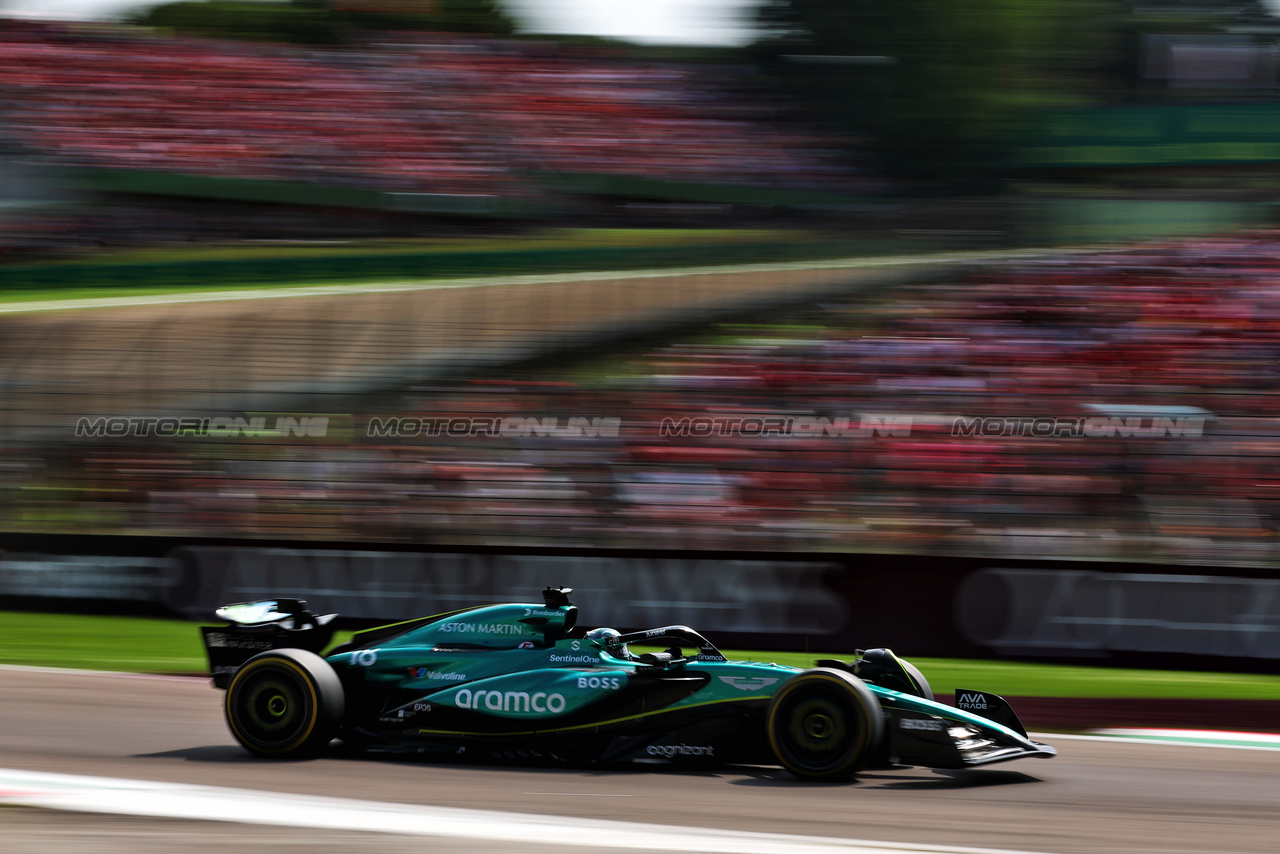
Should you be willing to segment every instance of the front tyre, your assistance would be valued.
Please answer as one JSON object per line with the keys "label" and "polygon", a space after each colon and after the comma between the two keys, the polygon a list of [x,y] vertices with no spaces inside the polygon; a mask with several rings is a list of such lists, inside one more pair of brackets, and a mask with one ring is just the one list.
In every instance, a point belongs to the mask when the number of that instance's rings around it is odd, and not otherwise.
{"label": "front tyre", "polygon": [[840,781],[849,779],[867,761],[883,739],[884,725],[879,702],[866,684],[852,674],[830,668],[818,668],[801,673],[786,682],[773,698],[766,720],[767,735],[775,757],[785,769],[800,779],[816,781]]}
{"label": "front tyre", "polygon": [[238,742],[256,756],[267,758],[305,758],[318,754],[335,734],[344,712],[344,693],[341,683],[332,667],[321,657],[311,652],[297,649],[281,649],[262,653],[250,659],[238,669],[228,688],[225,705],[225,713],[229,728]]}
{"label": "front tyre", "polygon": [[929,683],[920,670],[906,660],[900,660],[902,667],[916,684],[918,695],[927,700],[933,700],[935,699]]}

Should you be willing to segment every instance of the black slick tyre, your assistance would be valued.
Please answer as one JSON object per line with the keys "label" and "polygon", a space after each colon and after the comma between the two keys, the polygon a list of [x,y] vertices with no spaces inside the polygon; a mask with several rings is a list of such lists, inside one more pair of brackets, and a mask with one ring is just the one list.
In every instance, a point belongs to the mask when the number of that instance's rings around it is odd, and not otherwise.
{"label": "black slick tyre", "polygon": [[919,689],[918,695],[927,700],[934,700],[934,696],[929,683],[920,670],[906,660],[901,660],[902,667],[908,673]]}
{"label": "black slick tyre", "polygon": [[344,692],[339,678],[327,661],[312,652],[296,649],[281,649],[262,653],[250,659],[238,669],[228,688],[225,704],[225,715],[232,734],[243,747],[256,756],[267,758],[307,758],[317,755],[334,736],[344,713]]}
{"label": "black slick tyre", "polygon": [[799,674],[787,681],[774,696],[767,714],[766,727],[769,743],[778,763],[797,778],[814,781],[840,781],[849,779],[871,758],[884,736],[883,716],[878,700],[862,680],[850,673],[828,668],[817,668]]}

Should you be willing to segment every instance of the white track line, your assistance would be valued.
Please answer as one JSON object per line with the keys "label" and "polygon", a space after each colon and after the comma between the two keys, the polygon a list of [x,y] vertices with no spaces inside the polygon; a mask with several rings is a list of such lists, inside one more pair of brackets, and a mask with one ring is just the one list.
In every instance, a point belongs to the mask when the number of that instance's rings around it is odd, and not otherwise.
{"label": "white track line", "polygon": [[1138,738],[1155,738],[1188,739],[1224,743],[1234,743],[1247,742],[1264,744],[1270,747],[1280,748],[1280,734],[1270,733],[1256,733],[1240,731],[1162,728],[1112,728],[1092,731],[1096,735]]}
{"label": "white track line", "polygon": [[803,262],[785,262],[684,268],[502,276],[431,280],[403,280],[369,283],[234,289],[150,295],[46,300],[0,303],[0,314],[238,301],[467,288],[514,286],[561,282],[667,278],[677,276],[687,276],[832,269],[867,269],[987,261],[1099,251],[1095,248],[1065,248],[1055,249],[989,250],[910,256],[865,257]]}
{"label": "white track line", "polygon": [[406,805],[248,790],[0,769],[0,803],[64,810],[177,819],[213,820],[253,824],[435,837],[463,838],[525,845],[543,843],[559,846],[712,854],[917,854],[1027,854],[1020,852],[737,831],[465,809]]}

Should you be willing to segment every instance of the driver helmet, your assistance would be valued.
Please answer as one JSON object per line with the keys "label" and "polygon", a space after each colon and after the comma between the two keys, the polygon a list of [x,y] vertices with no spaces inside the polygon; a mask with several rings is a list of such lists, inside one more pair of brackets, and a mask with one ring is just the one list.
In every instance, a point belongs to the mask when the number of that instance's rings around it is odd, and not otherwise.
{"label": "driver helmet", "polygon": [[607,627],[600,627],[586,633],[585,638],[615,657],[630,660],[632,657],[625,644],[620,642],[621,634],[615,629]]}

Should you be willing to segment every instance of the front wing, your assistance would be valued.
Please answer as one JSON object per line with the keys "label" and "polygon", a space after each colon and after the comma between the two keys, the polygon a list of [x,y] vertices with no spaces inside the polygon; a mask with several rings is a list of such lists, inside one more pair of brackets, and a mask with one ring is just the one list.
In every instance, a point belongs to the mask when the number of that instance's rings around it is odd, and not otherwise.
{"label": "front wing", "polygon": [[[960,768],[980,766],[1026,757],[1049,758],[1058,755],[1055,748],[1029,738],[1010,710],[1005,724],[989,717],[934,701],[873,686],[884,710],[886,726],[886,745],[891,762],[937,768]],[[993,694],[985,696],[998,700]]]}

